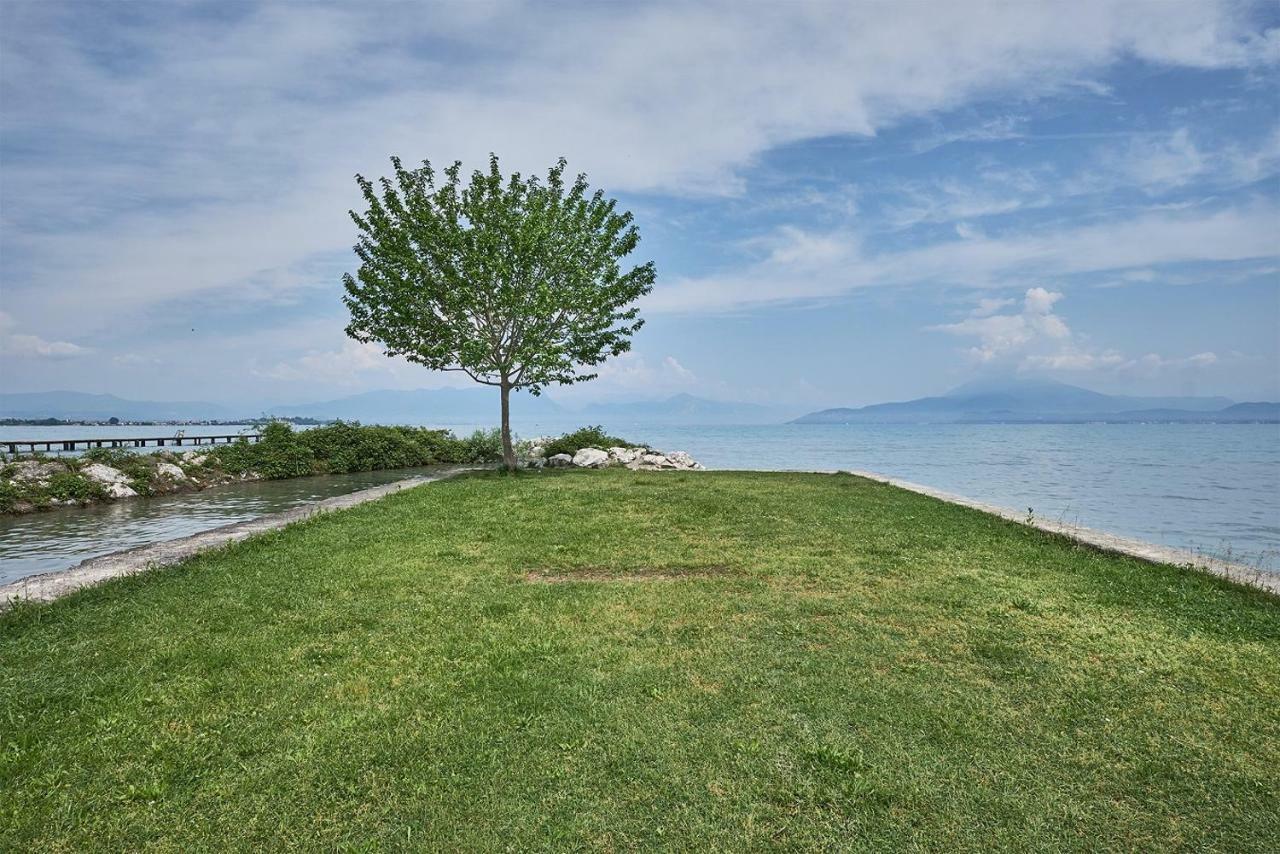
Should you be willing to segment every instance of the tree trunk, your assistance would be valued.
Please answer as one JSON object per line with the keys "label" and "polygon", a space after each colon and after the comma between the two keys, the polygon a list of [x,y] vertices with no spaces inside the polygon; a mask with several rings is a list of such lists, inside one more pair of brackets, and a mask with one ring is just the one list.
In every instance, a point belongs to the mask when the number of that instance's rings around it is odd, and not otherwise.
{"label": "tree trunk", "polygon": [[501,432],[504,466],[509,471],[516,471],[516,459],[511,437],[510,426],[510,404],[509,400],[511,387],[505,378],[501,381]]}

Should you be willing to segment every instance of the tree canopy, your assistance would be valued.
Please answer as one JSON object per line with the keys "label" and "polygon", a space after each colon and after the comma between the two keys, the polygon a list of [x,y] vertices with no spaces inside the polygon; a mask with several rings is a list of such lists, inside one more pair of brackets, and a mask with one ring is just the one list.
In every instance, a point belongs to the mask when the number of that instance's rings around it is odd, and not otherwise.
{"label": "tree canopy", "polygon": [[548,385],[584,382],[598,375],[590,369],[630,349],[632,336],[643,324],[634,301],[651,290],[656,274],[651,262],[624,269],[621,261],[636,248],[640,235],[629,212],[618,212],[616,201],[590,189],[584,174],[565,183],[566,160],[560,159],[543,180],[514,173],[504,177],[496,155],[490,155],[488,171],[475,170],[464,185],[461,163],[455,162],[438,175],[429,162],[408,170],[393,156],[394,175],[374,182],[356,175],[368,210],[350,213],[360,235],[354,249],[361,262],[356,274],[344,274],[345,302],[351,316],[346,333],[360,342],[380,342],[388,356],[400,356],[434,370],[464,372],[477,382],[500,388],[504,453],[508,466],[514,466],[509,424],[509,391],[522,388],[538,394]]}

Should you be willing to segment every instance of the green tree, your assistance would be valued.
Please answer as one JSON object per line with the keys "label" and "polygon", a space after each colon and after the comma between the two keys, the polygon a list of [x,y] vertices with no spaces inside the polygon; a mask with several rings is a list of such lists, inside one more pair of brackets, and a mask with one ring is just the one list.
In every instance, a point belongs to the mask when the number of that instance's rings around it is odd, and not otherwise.
{"label": "green tree", "polygon": [[355,251],[361,262],[356,274],[343,277],[351,320],[345,332],[358,341],[380,343],[388,356],[400,356],[434,370],[461,371],[479,383],[500,388],[503,455],[507,468],[516,466],[510,431],[510,392],[524,388],[537,395],[548,385],[584,382],[597,376],[589,368],[630,349],[630,337],[643,325],[634,301],[651,290],[656,271],[651,261],[624,271],[620,262],[636,248],[640,237],[629,212],[616,211],[616,201],[590,191],[584,174],[566,185],[562,157],[545,178],[502,175],[496,155],[490,155],[488,172],[476,170],[464,185],[459,162],[445,169],[441,181],[429,162],[408,170],[393,156],[394,177],[373,182],[356,175],[368,209],[351,215],[360,233]]}

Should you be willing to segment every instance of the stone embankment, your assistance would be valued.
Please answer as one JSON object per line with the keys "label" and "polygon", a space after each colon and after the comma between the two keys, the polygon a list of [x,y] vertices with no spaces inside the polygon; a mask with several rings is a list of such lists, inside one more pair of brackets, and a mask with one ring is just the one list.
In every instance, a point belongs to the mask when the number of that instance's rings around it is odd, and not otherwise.
{"label": "stone embankment", "polygon": [[552,437],[541,437],[529,443],[528,451],[520,463],[521,467],[530,469],[579,467],[586,468],[625,467],[632,470],[674,470],[687,471],[704,470],[703,466],[684,451],[663,452],[646,447],[613,447],[602,449],[589,447],[580,449],[572,455],[564,453],[547,456],[545,445],[552,441]]}

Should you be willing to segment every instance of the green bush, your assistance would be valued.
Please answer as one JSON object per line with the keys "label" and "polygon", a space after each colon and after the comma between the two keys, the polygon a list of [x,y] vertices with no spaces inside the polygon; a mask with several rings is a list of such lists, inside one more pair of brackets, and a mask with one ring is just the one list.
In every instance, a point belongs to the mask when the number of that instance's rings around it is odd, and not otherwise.
{"label": "green bush", "polygon": [[50,498],[61,500],[72,500],[83,503],[98,498],[105,497],[105,489],[99,484],[79,474],[68,471],[55,474],[50,478],[47,489],[47,493]]}
{"label": "green bush", "polygon": [[21,496],[17,487],[10,482],[0,481],[0,512],[11,512],[19,502]]}
{"label": "green bush", "polygon": [[632,443],[625,439],[606,434],[600,425],[585,427],[573,432],[560,436],[548,444],[545,448],[548,457],[558,454],[566,454],[573,455],[583,448],[593,447],[604,450],[613,447],[633,447]]}
{"label": "green bush", "polygon": [[295,433],[289,424],[277,422],[266,426],[258,443],[244,441],[218,447],[211,452],[225,471],[238,474],[255,471],[269,478],[282,478],[314,473],[347,473],[448,463],[471,464],[492,462],[501,459],[501,444],[499,431],[478,431],[467,438],[457,438],[450,431],[402,426],[363,426],[356,422],[339,422]]}
{"label": "green bush", "polygon": [[357,423],[337,422],[331,425],[310,429],[299,434],[299,440],[311,450],[320,468],[325,471],[339,473],[404,467],[428,464],[434,461],[429,444],[421,442],[415,433],[422,432],[411,428],[362,426]]}
{"label": "green bush", "polygon": [[476,464],[494,462],[502,459],[502,446],[501,431],[496,428],[489,430],[477,430],[467,437],[453,440],[457,447],[452,458],[442,461],[464,464]]}

